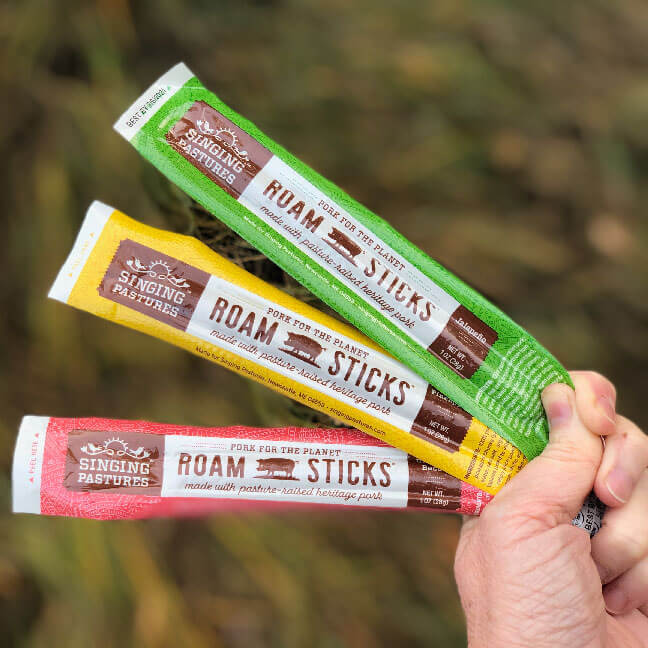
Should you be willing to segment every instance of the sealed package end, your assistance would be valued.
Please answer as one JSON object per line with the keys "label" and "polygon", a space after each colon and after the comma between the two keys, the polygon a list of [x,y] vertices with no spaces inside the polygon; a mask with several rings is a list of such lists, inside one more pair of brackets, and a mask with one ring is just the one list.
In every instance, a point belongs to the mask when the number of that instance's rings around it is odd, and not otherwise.
{"label": "sealed package end", "polygon": [[114,127],[147,159],[187,193],[383,347],[435,387],[522,450],[528,459],[537,455],[546,444],[548,428],[540,400],[541,389],[553,382],[571,383],[567,372],[538,342],[493,305],[397,233],[389,225],[298,160],[225,105],[217,96],[207,90],[182,63],[158,79],[121,117]]}
{"label": "sealed package end", "polygon": [[524,454],[352,328],[298,301],[231,263],[194,238],[147,227],[97,201],[91,205],[72,250],[49,293],[52,298],[170,342],[254,380],[307,405],[335,417],[487,492],[495,493],[526,464]]}
{"label": "sealed package end", "polygon": [[[103,520],[185,516],[244,510],[267,511],[302,505],[361,507],[380,509],[414,508],[430,511],[479,515],[492,496],[384,443],[353,429],[273,428],[233,427],[207,428],[96,418],[64,418],[25,416],[21,424],[14,454],[12,487],[14,512],[98,519]],[[595,500],[587,501],[573,523],[593,535],[600,527],[601,513]]]}
{"label": "sealed package end", "polygon": [[274,428],[266,429],[247,427],[203,428],[98,418],[56,418],[27,416],[22,421],[16,446],[13,471],[13,511],[20,512],[100,519],[117,519],[191,515],[302,504],[352,506],[399,509],[411,507],[477,516],[492,496],[373,438],[353,429]]}

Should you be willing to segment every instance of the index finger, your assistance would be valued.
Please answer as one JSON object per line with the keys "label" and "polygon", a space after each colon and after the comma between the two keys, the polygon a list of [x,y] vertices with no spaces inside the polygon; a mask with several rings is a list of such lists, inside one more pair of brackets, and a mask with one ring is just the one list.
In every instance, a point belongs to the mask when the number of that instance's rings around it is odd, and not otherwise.
{"label": "index finger", "polygon": [[648,437],[630,420],[622,416],[617,416],[617,428],[615,433],[607,438],[601,464],[597,473],[594,490],[601,501],[607,505],[615,507],[626,503],[630,498],[640,478],[648,467]]}
{"label": "index finger", "polygon": [[592,371],[571,371],[570,375],[574,383],[576,395],[576,404],[580,418],[589,430],[596,435],[605,436],[612,434],[616,431],[616,390],[612,382],[600,374]]}

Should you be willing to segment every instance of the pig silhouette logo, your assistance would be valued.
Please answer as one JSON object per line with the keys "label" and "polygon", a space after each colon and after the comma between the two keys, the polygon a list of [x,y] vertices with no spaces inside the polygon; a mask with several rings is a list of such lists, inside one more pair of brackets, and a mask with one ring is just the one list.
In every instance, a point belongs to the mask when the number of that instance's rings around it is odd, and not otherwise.
{"label": "pig silhouette logo", "polygon": [[284,480],[299,480],[292,475],[297,462],[295,460],[278,457],[272,457],[270,458],[257,460],[257,472],[266,474],[258,474],[255,478],[260,478]]}
{"label": "pig silhouette logo", "polygon": [[278,349],[283,352],[318,368],[321,367],[316,362],[318,356],[324,351],[324,347],[314,340],[304,335],[288,332],[288,338],[283,342],[284,348]]}
{"label": "pig silhouette logo", "polygon": [[354,265],[357,265],[355,258],[360,254],[362,250],[361,247],[356,244],[346,235],[335,227],[333,227],[327,238],[323,239],[327,244],[347,260]]}

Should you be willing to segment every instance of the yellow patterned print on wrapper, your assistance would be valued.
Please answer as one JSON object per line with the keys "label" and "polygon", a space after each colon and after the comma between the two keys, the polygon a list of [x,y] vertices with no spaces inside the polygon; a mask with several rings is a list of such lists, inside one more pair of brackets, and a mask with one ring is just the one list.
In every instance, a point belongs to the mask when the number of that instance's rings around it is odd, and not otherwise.
{"label": "yellow patterned print on wrapper", "polygon": [[283,293],[225,259],[194,238],[156,229],[139,223],[103,203],[92,203],[72,250],[49,293],[52,298],[179,346],[343,421],[493,495],[526,464],[523,454],[356,330]]}

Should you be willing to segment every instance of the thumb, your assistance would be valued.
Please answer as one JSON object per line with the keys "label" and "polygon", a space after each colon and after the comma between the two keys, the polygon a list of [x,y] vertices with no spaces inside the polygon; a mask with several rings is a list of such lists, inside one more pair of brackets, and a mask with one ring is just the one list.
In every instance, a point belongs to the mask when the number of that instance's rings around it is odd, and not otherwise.
{"label": "thumb", "polygon": [[509,510],[530,515],[539,521],[543,520],[550,526],[570,522],[579,510],[586,496],[591,492],[602,455],[602,444],[599,436],[592,434],[580,419],[576,406],[575,393],[572,388],[564,384],[552,384],[542,392],[542,400],[550,426],[549,442],[542,454],[530,462],[499,494],[500,503],[505,504]]}

